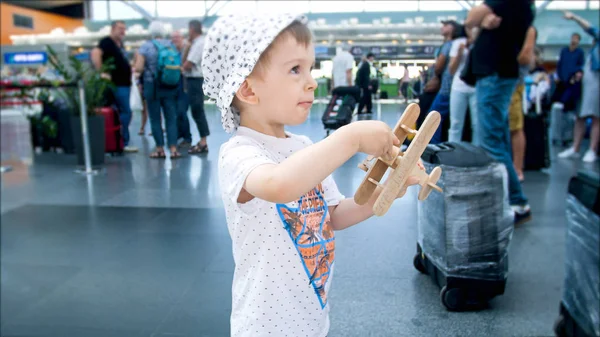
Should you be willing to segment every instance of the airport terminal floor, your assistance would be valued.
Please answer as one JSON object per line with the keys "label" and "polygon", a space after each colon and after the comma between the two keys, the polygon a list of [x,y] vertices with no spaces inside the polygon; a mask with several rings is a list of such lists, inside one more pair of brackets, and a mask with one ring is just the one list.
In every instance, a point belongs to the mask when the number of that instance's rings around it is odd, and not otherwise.
{"label": "airport terminal floor", "polygon": [[[229,335],[233,265],[231,246],[217,180],[218,146],[227,139],[214,105],[206,105],[212,135],[209,139],[210,151],[206,156],[186,156],[177,160],[158,160],[147,157],[155,144],[150,136],[132,136],[140,152],[119,157],[109,157],[102,173],[89,177],[74,173],[75,158],[68,162],[48,154],[40,156],[31,167],[18,167],[2,175],[1,270],[1,336],[29,336],[127,337],[142,336],[200,336],[225,337]],[[524,190],[531,202],[534,220],[515,228],[509,250],[509,270],[505,293],[491,300],[486,309],[470,312],[449,312],[440,301],[440,290],[429,277],[418,272],[413,266],[417,237],[417,188],[413,188],[382,217],[374,217],[352,228],[336,233],[336,269],[330,294],[331,336],[552,336],[562,294],[565,248],[565,204],[568,180],[581,168],[599,170],[594,164],[556,158],[557,148],[552,148],[552,166],[545,171],[525,172]],[[364,157],[357,155],[333,174],[342,193],[351,198],[366,173],[356,167]],[[316,103],[307,122],[288,130],[308,135],[315,142],[325,136],[320,117],[325,106]],[[405,105],[383,105],[374,117],[394,126]],[[139,131],[139,112],[134,119],[130,130]]]}

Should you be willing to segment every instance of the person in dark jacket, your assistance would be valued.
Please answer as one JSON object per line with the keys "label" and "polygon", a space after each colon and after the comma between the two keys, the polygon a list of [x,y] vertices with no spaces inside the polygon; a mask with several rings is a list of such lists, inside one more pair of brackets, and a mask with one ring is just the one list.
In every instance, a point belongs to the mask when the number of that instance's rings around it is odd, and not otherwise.
{"label": "person in dark jacket", "polygon": [[356,76],[355,83],[361,90],[361,96],[358,109],[358,113],[361,114],[363,109],[366,105],[367,110],[367,114],[372,114],[372,87],[370,79],[371,75],[371,67],[374,60],[374,56],[372,53],[368,53],[365,59],[361,64],[357,72]]}

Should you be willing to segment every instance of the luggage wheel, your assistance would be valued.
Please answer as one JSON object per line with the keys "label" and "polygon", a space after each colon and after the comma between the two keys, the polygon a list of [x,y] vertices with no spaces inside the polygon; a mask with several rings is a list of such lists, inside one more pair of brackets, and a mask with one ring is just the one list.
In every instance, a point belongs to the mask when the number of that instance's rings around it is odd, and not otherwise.
{"label": "luggage wheel", "polygon": [[553,329],[557,337],[567,336],[566,331],[566,326],[565,317],[561,314],[556,320],[554,324]]}
{"label": "luggage wheel", "polygon": [[463,291],[459,288],[449,288],[445,285],[441,290],[440,295],[442,303],[449,311],[460,311],[464,309],[465,303],[465,295]]}
{"label": "luggage wheel", "polygon": [[416,270],[423,274],[427,274],[427,271],[425,267],[421,258],[420,254],[416,254],[414,257],[413,262],[413,264]]}

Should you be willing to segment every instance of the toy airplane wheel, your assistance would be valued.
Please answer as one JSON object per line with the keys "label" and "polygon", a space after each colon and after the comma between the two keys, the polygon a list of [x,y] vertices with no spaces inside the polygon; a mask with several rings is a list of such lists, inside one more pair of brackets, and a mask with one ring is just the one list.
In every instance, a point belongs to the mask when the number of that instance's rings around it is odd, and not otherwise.
{"label": "toy airplane wheel", "polygon": [[429,176],[427,184],[423,185],[421,189],[418,196],[418,200],[422,201],[426,199],[429,195],[433,189],[432,184],[434,187],[441,176],[442,170],[440,167],[435,167]]}

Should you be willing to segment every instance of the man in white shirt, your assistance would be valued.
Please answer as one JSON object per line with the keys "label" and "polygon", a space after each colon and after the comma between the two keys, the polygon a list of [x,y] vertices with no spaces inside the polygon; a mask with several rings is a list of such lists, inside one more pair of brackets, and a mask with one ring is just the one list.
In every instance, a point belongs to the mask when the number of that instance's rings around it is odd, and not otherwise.
{"label": "man in white shirt", "polygon": [[352,69],[354,65],[354,59],[352,55],[346,50],[348,48],[345,46],[343,47],[338,47],[336,52],[336,56],[332,59],[333,64],[332,75],[332,88],[347,86],[352,86]]}
{"label": "man in white shirt", "polygon": [[184,75],[186,76],[187,91],[189,96],[192,117],[196,123],[201,139],[197,144],[190,148],[189,154],[200,154],[209,152],[206,139],[210,132],[204,110],[204,98],[203,85],[204,79],[201,66],[202,54],[204,46],[204,36],[202,36],[202,26],[199,20],[193,20],[189,22],[189,38],[191,46],[183,64]]}

